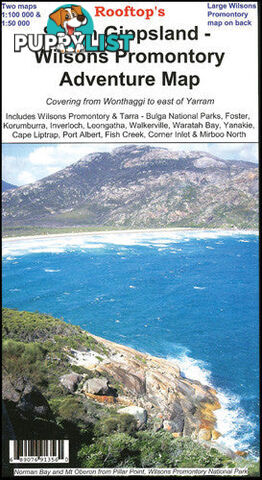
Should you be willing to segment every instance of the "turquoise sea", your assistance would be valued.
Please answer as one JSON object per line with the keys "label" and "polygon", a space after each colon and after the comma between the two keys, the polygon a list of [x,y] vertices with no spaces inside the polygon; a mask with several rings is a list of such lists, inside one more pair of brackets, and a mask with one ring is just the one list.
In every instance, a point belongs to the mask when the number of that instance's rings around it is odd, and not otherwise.
{"label": "turquoise sea", "polygon": [[131,233],[109,233],[86,235],[75,235],[7,241],[3,242],[3,305],[7,307],[48,313],[73,324],[79,325],[92,333],[158,356],[173,359],[188,377],[213,386],[217,389],[222,408],[217,411],[217,429],[224,435],[218,440],[234,450],[247,450],[258,456],[259,423],[258,418],[259,373],[258,346],[258,237],[255,232],[189,231],[167,231]]}

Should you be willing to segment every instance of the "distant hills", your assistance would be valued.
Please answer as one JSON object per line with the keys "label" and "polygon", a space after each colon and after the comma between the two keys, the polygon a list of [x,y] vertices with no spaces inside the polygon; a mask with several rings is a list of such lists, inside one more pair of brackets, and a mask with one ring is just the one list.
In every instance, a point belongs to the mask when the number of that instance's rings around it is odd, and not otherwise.
{"label": "distant hills", "polygon": [[90,154],[62,170],[35,183],[4,192],[2,197],[3,203],[3,223],[7,226],[43,226],[54,227],[77,226],[106,226],[130,228],[163,227],[167,226],[182,227],[224,227],[255,228],[258,224],[258,169],[255,163],[223,159],[201,151],[177,152],[166,149],[142,145],[130,145],[117,148],[110,153],[103,152]]}
{"label": "distant hills", "polygon": [[4,192],[11,189],[18,188],[17,186],[4,181],[3,179],[2,181],[2,192]]}

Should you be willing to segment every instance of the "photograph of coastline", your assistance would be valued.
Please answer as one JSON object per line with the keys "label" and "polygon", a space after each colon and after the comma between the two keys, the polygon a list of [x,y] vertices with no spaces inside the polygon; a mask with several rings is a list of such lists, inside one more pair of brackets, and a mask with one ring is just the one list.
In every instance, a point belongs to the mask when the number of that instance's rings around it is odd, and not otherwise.
{"label": "photograph of coastline", "polygon": [[250,475],[258,475],[259,443],[258,274],[258,153],[256,144],[161,144],[3,145],[2,219],[3,226],[3,380],[4,419],[9,440],[69,439],[70,466],[87,468],[240,467],[248,466]]}

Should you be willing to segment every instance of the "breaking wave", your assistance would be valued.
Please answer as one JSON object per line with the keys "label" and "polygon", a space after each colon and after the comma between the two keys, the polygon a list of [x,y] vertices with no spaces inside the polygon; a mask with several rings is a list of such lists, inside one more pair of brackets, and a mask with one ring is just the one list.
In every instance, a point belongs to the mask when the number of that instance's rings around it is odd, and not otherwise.
{"label": "breaking wave", "polygon": [[[258,235],[258,231],[245,231],[237,230],[231,231],[223,230],[207,230],[203,231],[197,230],[192,231],[188,230],[170,231],[165,230],[161,231],[149,231],[129,232],[123,231],[117,232],[89,234],[69,234],[40,237],[36,237],[13,239],[3,239],[3,255],[6,260],[12,258],[12,255],[25,255],[31,253],[53,253],[57,254],[69,251],[73,251],[89,249],[104,249],[109,247],[118,245],[119,247],[128,246],[144,246],[162,248],[168,247],[172,244],[182,243],[190,241],[191,239],[200,240],[218,239],[222,237]],[[246,239],[239,239],[244,242]]]}
{"label": "breaking wave", "polygon": [[201,360],[194,359],[188,355],[189,350],[184,348],[184,352],[176,357],[169,357],[167,358],[179,366],[182,375],[192,380],[196,380],[203,384],[212,387],[216,390],[218,399],[222,408],[213,412],[216,417],[216,428],[222,436],[215,442],[234,451],[247,451],[254,458],[258,458],[257,453],[250,449],[250,443],[255,437],[256,423],[251,420],[240,405],[241,401],[240,396],[233,394],[218,387],[214,383],[212,379],[212,373],[209,369],[207,363]]}

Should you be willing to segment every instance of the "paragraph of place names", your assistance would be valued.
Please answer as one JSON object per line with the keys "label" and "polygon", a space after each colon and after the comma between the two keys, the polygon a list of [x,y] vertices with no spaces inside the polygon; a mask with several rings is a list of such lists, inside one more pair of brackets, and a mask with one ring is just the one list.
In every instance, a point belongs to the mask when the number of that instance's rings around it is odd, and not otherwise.
{"label": "paragraph of place names", "polygon": [[94,142],[172,142],[239,141],[249,141],[250,136],[255,135],[256,128],[255,123],[248,113],[239,111],[222,111],[216,107],[214,99],[199,99],[188,97],[175,98],[171,97],[159,99],[124,99],[105,98],[101,99],[46,99],[46,107],[41,111],[32,113],[22,112],[6,112],[3,122],[3,134],[7,141],[35,143],[40,142],[75,142],[79,143]]}

